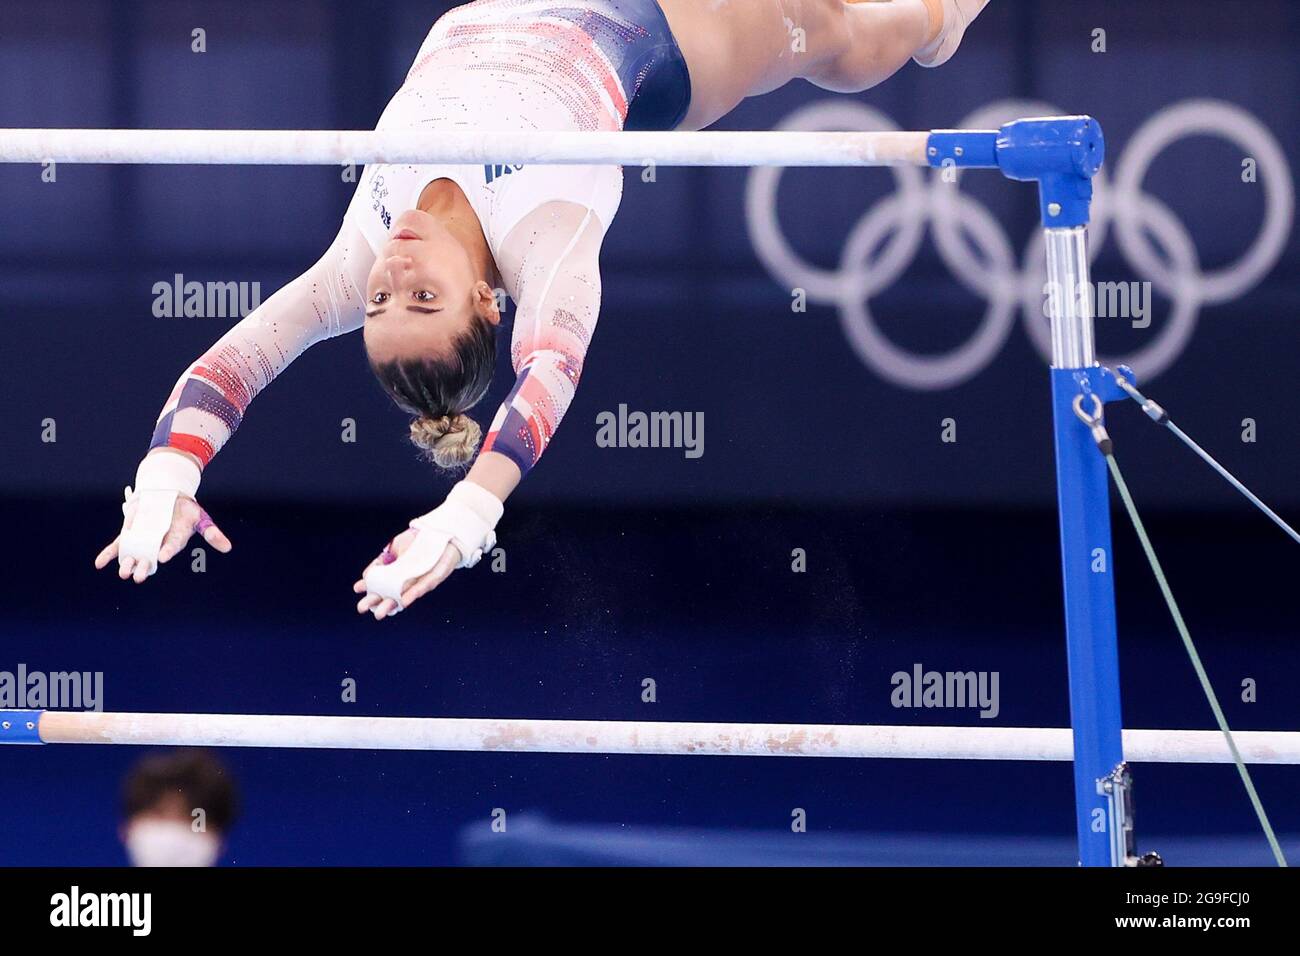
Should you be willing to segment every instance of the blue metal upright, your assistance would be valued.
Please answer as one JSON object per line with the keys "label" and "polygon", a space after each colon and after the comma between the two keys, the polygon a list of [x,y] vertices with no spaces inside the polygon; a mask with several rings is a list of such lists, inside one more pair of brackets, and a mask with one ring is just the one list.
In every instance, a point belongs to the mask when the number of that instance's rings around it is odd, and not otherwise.
{"label": "blue metal upright", "polygon": [[1113,859],[1118,821],[1112,818],[1110,799],[1098,784],[1123,762],[1121,713],[1107,467],[1087,427],[1074,413],[1075,398],[1096,393],[1098,368],[1052,368],[1057,486],[1068,657],[1070,705],[1074,747],[1074,776],[1080,863],[1089,866],[1119,865],[1124,861]]}
{"label": "blue metal upright", "polygon": [[932,166],[998,167],[1008,178],[1038,183],[1048,262],[1046,292],[1052,325],[1053,365],[1051,372],[1071,717],[1074,745],[1074,776],[1080,863],[1087,866],[1126,865],[1127,814],[1122,803],[1123,750],[1107,467],[1085,416],[1098,416],[1104,402],[1120,397],[1112,377],[1097,365],[1086,233],[1095,176],[1104,160],[1104,141],[1099,125],[1088,116],[1020,120],[994,132],[937,131],[930,138],[929,159]]}

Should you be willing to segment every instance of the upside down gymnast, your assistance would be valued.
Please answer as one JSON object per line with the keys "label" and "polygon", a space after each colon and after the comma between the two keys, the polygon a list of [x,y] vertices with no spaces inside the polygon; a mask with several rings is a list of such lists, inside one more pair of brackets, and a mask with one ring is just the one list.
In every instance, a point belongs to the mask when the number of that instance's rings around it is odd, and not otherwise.
{"label": "upside down gymnast", "polygon": [[[413,416],[410,439],[439,468],[468,471],[439,505],[394,538],[356,581],[357,612],[390,617],[493,548],[504,502],[545,451],[574,395],[601,304],[598,252],[622,198],[621,168],[614,166],[546,166],[383,165],[366,167],[336,239],[318,262],[240,321],[182,375],[163,408],[148,452],[126,492],[121,533],[95,559],[101,569],[117,558],[120,578],[142,583],[198,534],[222,553],[232,545],[195,499],[203,470],[237,428],[251,400],[306,348],[361,327],[371,369],[395,403]],[[863,91],[889,78],[910,59],[930,68],[947,62],[986,0],[477,0],[454,8],[433,25],[405,79],[377,122],[378,129],[697,130],[716,122],[747,97],[770,92],[799,77],[839,93]],[[501,313],[495,289],[504,289],[518,306],[510,348],[516,383],[494,417],[480,451],[481,428],[468,414],[491,385]]]}

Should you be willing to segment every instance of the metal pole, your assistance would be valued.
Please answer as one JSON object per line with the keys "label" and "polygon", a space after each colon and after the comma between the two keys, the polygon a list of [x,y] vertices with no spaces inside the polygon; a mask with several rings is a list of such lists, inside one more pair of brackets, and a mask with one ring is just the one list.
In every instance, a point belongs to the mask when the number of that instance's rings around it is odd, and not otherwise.
{"label": "metal pole", "polygon": [[[1093,192],[1092,181],[1104,161],[1105,145],[1100,126],[1087,116],[1021,120],[1002,127],[992,150],[996,164],[1007,178],[1037,183],[1047,250],[1049,314],[1052,322],[1053,366],[1051,371],[1073,751],[1080,863],[1090,866],[1124,865],[1128,855],[1113,850],[1126,844],[1112,832],[1129,818],[1115,809],[1128,794],[1123,758],[1107,468],[1090,430],[1075,413],[1074,403],[1081,400],[1090,416],[1098,413],[1100,405],[1114,396],[1114,383],[1096,363],[1086,232]],[[931,139],[931,165],[989,165],[987,152],[965,148],[961,133],[942,138],[936,133]]]}
{"label": "metal pole", "polygon": [[1065,610],[1071,720],[1074,743],[1074,777],[1080,862],[1086,866],[1113,866],[1111,803],[1098,786],[1123,760],[1121,712],[1107,468],[1088,428],[1075,414],[1074,402],[1081,394],[1089,404],[1101,385],[1093,348],[1093,326],[1085,227],[1047,229],[1049,313],[1052,319],[1053,367],[1051,372],[1054,415],[1057,484]]}
{"label": "metal pole", "polygon": [[856,132],[784,131],[526,131],[385,129],[354,131],[316,130],[214,130],[0,129],[0,163],[88,163],[338,165],[378,163],[485,163],[610,164],[680,166],[865,166],[926,165],[929,132],[873,131]]}
{"label": "metal pole", "polygon": [[[0,711],[0,746],[58,744],[288,748],[583,754],[644,754],[702,756],[1051,761],[1070,761],[1074,752],[1070,728],[944,727],[513,719],[509,718],[353,717],[344,716]],[[1233,757],[1221,732],[1130,728],[1124,732],[1128,755],[1135,762],[1232,764]],[[1300,765],[1300,732],[1238,731],[1234,736],[1243,759],[1250,763]]]}

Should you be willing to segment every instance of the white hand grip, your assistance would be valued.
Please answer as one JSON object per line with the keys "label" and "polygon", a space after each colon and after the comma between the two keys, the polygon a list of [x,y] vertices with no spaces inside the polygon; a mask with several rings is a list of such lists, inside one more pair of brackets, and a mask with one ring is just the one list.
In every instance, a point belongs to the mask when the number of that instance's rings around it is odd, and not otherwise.
{"label": "white hand grip", "polygon": [[415,539],[394,562],[374,565],[365,572],[364,579],[369,594],[392,600],[401,608],[401,595],[409,583],[433,570],[449,543],[455,545],[462,557],[458,567],[472,567],[496,544],[494,528],[503,511],[503,504],[486,489],[467,481],[461,481],[451,490],[444,504],[411,522],[410,527],[417,531]]}
{"label": "white hand grip", "polygon": [[149,565],[148,575],[156,573],[158,562],[158,555],[164,539],[171,526],[178,492],[159,489],[143,489],[133,493],[128,485],[124,508],[133,501],[136,507],[130,528],[123,531],[120,537],[118,560],[120,565],[127,558]]}

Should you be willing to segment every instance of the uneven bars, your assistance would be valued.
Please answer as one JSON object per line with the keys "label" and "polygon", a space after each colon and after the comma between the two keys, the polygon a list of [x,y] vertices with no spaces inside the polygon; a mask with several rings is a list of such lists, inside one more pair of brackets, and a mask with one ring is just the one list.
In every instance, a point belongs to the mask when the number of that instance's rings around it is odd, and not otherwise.
{"label": "uneven bars", "polygon": [[[635,721],[178,714],[53,711],[0,711],[0,743],[63,743],[178,746],[558,753],[1062,761],[1073,759],[1071,730],[1063,728],[925,727],[872,725],[711,723]],[[1181,763],[1232,763],[1223,735],[1216,731],[1176,730],[1125,730],[1124,756],[1134,762]],[[1300,732],[1243,731],[1233,734],[1245,761],[1260,764],[1300,764]]]}
{"label": "uneven bars", "polygon": [[426,131],[414,130],[337,131],[327,130],[55,129],[0,129],[0,163],[211,164],[328,165],[422,163],[613,164],[683,166],[864,166],[929,165],[934,155],[928,151],[932,132],[867,132],[741,131],[733,132]]}

